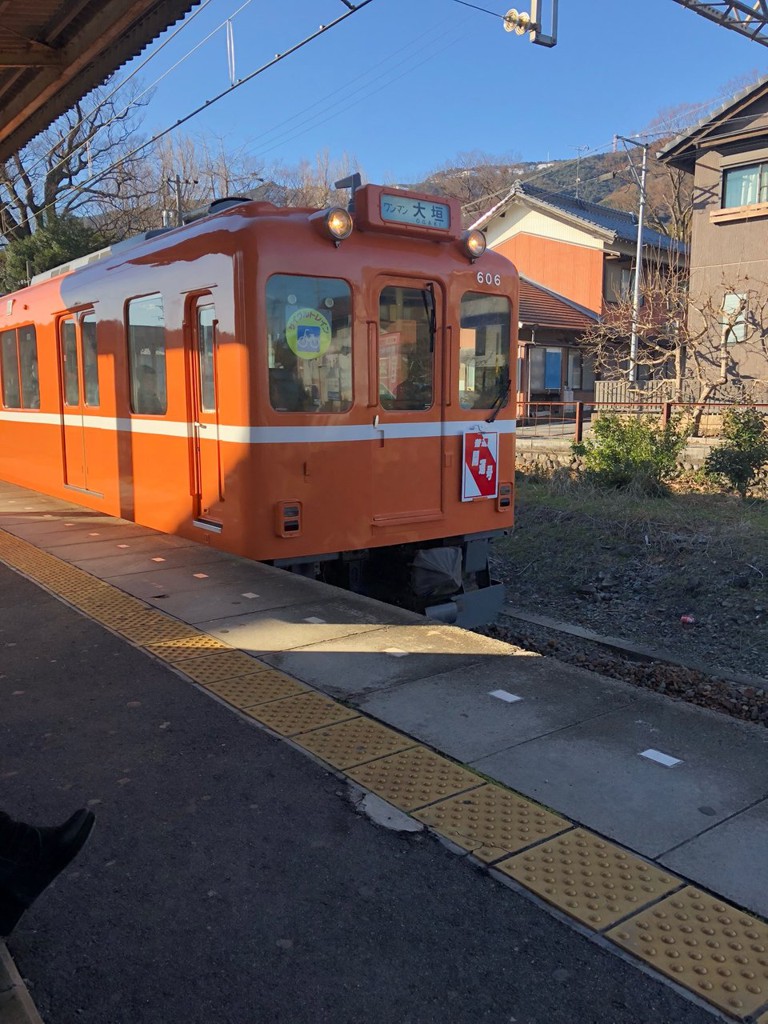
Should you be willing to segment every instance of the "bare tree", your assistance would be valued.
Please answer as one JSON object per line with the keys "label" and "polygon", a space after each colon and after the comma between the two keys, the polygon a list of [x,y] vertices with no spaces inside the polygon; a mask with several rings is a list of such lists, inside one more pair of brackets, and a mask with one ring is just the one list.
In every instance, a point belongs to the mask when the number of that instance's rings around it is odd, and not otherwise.
{"label": "bare tree", "polygon": [[[704,403],[713,398],[725,401],[755,401],[768,384],[768,284],[738,273],[724,274],[717,287],[693,293],[690,289],[687,263],[681,255],[670,262],[659,255],[646,263],[640,290],[641,300],[637,314],[638,350],[637,354],[638,382],[631,393],[636,400],[655,399]],[[630,338],[633,324],[633,301],[629,295],[607,304],[601,321],[591,326],[583,338],[583,347],[594,357],[596,370],[604,380],[626,381]],[[749,373],[743,370],[748,359]]]}
{"label": "bare tree", "polygon": [[312,161],[306,159],[296,166],[275,165],[266,171],[270,186],[267,190],[267,198],[279,205],[317,208],[321,209],[331,205],[338,205],[344,198],[334,187],[335,182],[344,178],[355,172],[363,173],[355,156],[344,153],[340,158],[333,158],[327,149],[317,153]]}
{"label": "bare tree", "polygon": [[0,234],[9,242],[27,237],[56,217],[66,215],[84,216],[127,200],[139,201],[148,199],[149,187],[138,172],[141,161],[130,153],[136,146],[136,129],[142,103],[136,100],[136,90],[129,89],[113,95],[105,85],[77,104],[23,150],[0,166]]}
{"label": "bare tree", "polygon": [[523,168],[520,158],[513,155],[497,157],[478,151],[459,152],[455,158],[446,162],[431,172],[422,184],[424,188],[460,201],[467,223],[472,221],[489,206],[502,197],[520,176]]}

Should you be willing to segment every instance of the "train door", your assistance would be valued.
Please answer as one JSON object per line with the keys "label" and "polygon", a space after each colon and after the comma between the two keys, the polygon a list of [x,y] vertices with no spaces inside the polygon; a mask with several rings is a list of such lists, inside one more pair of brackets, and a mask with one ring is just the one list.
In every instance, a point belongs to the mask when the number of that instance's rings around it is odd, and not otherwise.
{"label": "train door", "polygon": [[442,447],[443,415],[442,360],[438,341],[443,297],[438,285],[427,280],[390,279],[379,283],[379,313],[376,333],[377,346],[372,374],[378,373],[378,394],[369,396],[369,404],[375,404],[374,428],[379,438],[374,444],[373,473],[374,523],[387,524],[428,521],[442,516]]}
{"label": "train door", "polygon": [[195,299],[192,314],[192,372],[190,376],[193,417],[193,442],[194,446],[193,469],[194,518],[196,525],[219,532],[221,528],[221,510],[218,506],[224,498],[221,461],[217,369],[217,322],[214,304],[207,297]]}
{"label": "train door", "polygon": [[64,482],[67,486],[88,491],[88,441],[85,412],[86,408],[99,406],[99,389],[95,315],[92,310],[60,319],[58,327],[63,442]]}

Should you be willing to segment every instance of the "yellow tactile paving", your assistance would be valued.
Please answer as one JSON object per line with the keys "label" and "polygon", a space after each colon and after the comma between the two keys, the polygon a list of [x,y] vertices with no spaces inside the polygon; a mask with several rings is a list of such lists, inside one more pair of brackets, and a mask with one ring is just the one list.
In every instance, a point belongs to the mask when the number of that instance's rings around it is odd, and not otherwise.
{"label": "yellow tactile paving", "polygon": [[349,768],[416,746],[416,741],[394,731],[368,718],[360,717],[326,728],[319,729],[296,738],[297,743],[316,754],[329,764],[341,769]]}
{"label": "yellow tactile paving", "polygon": [[658,970],[733,1016],[743,1018],[768,1005],[768,926],[718,899],[689,886],[608,932],[609,938]]}
{"label": "yellow tactile paving", "polygon": [[756,1019],[755,1024],[768,1024],[768,1011]]}
{"label": "yellow tactile paving", "polygon": [[[275,670],[267,669],[256,669],[249,674],[206,684],[206,688],[234,706],[240,708],[249,708],[253,706],[286,697],[309,692],[306,687],[289,677]],[[184,668],[179,663],[179,667],[182,672]]]}
{"label": "yellow tactile paving", "polygon": [[143,610],[128,612],[117,611],[113,612],[101,612],[88,610],[88,614],[96,621],[100,622],[134,643],[142,645],[175,635],[176,627],[174,621],[161,615]]}
{"label": "yellow tactile paving", "polygon": [[310,692],[305,694],[269,702],[245,710],[245,713],[284,736],[294,736],[318,728],[359,716],[357,713],[318,693]]}
{"label": "yellow tactile paving", "polygon": [[198,657],[186,659],[182,662],[174,662],[175,666],[191,679],[204,685],[208,685],[239,676],[253,673],[260,665],[254,658],[238,650],[230,649],[203,651]]}
{"label": "yellow tactile paving", "polygon": [[370,763],[346,772],[351,779],[407,812],[483,784],[480,777],[423,747],[418,747]]}
{"label": "yellow tactile paving", "polygon": [[514,793],[492,783],[463,794],[453,797],[414,813],[415,817],[463,848],[471,851],[482,860],[490,862],[512,854],[572,827],[571,822],[554,814]]}
{"label": "yellow tactile paving", "polygon": [[496,865],[498,870],[510,876],[554,906],[593,929],[601,931],[616,923],[624,917],[663,897],[682,884],[681,880],[585,830],[577,829]]}
{"label": "yellow tactile paving", "polygon": [[179,630],[176,636],[145,644],[147,650],[166,661],[176,664],[201,655],[215,651],[232,650],[229,646],[216,638],[189,628],[186,632]]}

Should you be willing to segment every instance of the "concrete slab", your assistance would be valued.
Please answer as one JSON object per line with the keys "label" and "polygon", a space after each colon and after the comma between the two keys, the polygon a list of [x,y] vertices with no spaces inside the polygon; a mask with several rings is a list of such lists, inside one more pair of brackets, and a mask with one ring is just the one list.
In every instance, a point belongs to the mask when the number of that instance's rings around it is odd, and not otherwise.
{"label": "concrete slab", "polygon": [[218,557],[202,565],[164,568],[159,562],[153,571],[106,579],[115,586],[193,624],[233,614],[276,608],[293,603],[321,599],[330,600],[328,589],[315,581],[246,559],[221,553]]}
{"label": "concrete slab", "polygon": [[104,541],[115,538],[130,538],[160,536],[157,532],[134,523],[110,520],[105,517],[94,517],[89,520],[39,520],[33,523],[13,524],[3,527],[7,532],[47,550],[51,551],[60,546],[89,541],[91,539]]}
{"label": "concrete slab", "polygon": [[[190,548],[205,552],[209,549],[193,542],[162,534],[152,534],[141,536],[123,536],[117,535],[107,539],[96,537],[73,535],[71,542],[67,544],[58,544],[55,549],[55,555],[64,561],[75,564],[87,559],[100,559],[112,556],[120,558],[138,554],[158,555],[165,557],[168,551]],[[48,547],[42,537],[36,544],[44,550]]]}
{"label": "concrete slab", "polygon": [[[474,762],[476,768],[529,796],[647,856],[656,857],[768,795],[768,731],[682,703],[674,703],[651,694],[640,694],[632,705]],[[668,768],[639,754],[651,748],[681,760],[681,764]]]}
{"label": "concrete slab", "polygon": [[[42,522],[62,522],[67,520],[72,510],[56,508],[52,506],[48,509],[43,508],[39,509],[27,509],[19,507],[14,510],[8,509],[0,511],[0,528],[6,529],[10,525],[16,524],[21,525]],[[95,518],[99,513],[90,513]]]}
{"label": "concrete slab", "polygon": [[24,513],[35,513],[40,514],[49,513],[59,517],[75,511],[100,515],[97,511],[84,510],[81,506],[56,498],[19,488],[14,485],[5,484],[0,491],[0,513],[8,513],[12,515],[20,515]]}
{"label": "concrete slab", "polygon": [[768,816],[768,800],[764,800],[715,827],[660,858],[661,863],[673,870],[764,917],[768,917]]}
{"label": "concrete slab", "polygon": [[[201,567],[187,566],[164,568],[158,562],[156,569],[127,576],[107,577],[106,581],[128,593],[150,602],[176,615],[175,601],[181,611],[187,598],[191,604],[198,601],[201,617],[205,617],[209,596],[212,592],[225,593],[233,602],[247,593],[256,593],[254,588],[265,589],[251,562],[242,564],[213,559]],[[263,599],[265,608],[272,604],[272,595],[266,595]],[[247,607],[253,607],[248,600]]]}
{"label": "concrete slab", "polygon": [[[471,761],[631,704],[639,694],[636,688],[546,658],[520,651],[505,659],[485,659],[477,664],[451,672],[405,683],[392,689],[365,697],[356,702],[361,709],[459,760]],[[495,691],[502,691],[506,697],[490,695]]]}
{"label": "concrete slab", "polygon": [[[109,556],[73,559],[70,563],[99,578],[117,577],[142,572],[160,571],[164,568],[177,568],[183,566],[202,566],[221,557],[219,553],[208,548],[190,542],[187,546],[157,548],[146,552],[127,550]],[[164,562],[153,562],[153,557],[162,557]],[[61,557],[60,552],[56,551],[57,557]]]}
{"label": "concrete slab", "polygon": [[354,598],[326,594],[325,599],[211,620],[196,622],[199,628],[250,654],[259,655],[305,647],[382,628],[388,625],[411,622],[411,614],[383,605],[373,608],[361,607]]}
{"label": "concrete slab", "polygon": [[467,667],[476,663],[511,657],[515,649],[498,641],[453,627],[421,621],[417,624],[389,627],[295,650],[266,656],[265,661],[332,696],[341,697],[362,696],[380,689],[408,681]]}

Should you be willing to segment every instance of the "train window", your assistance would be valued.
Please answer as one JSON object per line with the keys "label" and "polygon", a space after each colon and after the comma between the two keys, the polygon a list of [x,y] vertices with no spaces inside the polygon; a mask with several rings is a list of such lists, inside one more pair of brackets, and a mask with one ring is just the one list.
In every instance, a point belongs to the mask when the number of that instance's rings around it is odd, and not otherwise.
{"label": "train window", "polygon": [[29,325],[16,330],[8,330],[0,334],[0,359],[2,367],[3,403],[6,407],[33,409],[39,408],[40,403],[36,333],[33,325]]}
{"label": "train window", "polygon": [[270,399],[273,409],[282,412],[343,413],[352,407],[351,289],[343,280],[292,275],[274,275],[267,283],[268,358]]}
{"label": "train window", "polygon": [[380,404],[385,409],[410,410],[424,410],[430,407],[433,401],[434,349],[430,312],[423,288],[388,286],[382,290],[379,302],[379,380]]}
{"label": "train window", "polygon": [[131,389],[131,408],[134,413],[149,415],[164,415],[167,410],[165,322],[162,297],[157,294],[128,301],[127,312],[129,362]]}
{"label": "train window", "polygon": [[462,298],[460,328],[459,397],[461,407],[467,409],[490,409],[509,402],[510,377],[511,304],[506,297],[484,293],[468,292]]}
{"label": "train window", "polygon": [[66,320],[61,323],[60,328],[64,389],[64,403],[68,406],[78,406],[80,402],[80,387],[75,320]]}
{"label": "train window", "polygon": [[200,383],[200,400],[202,412],[212,412],[216,410],[215,370],[215,355],[214,351],[215,335],[215,311],[212,305],[198,307],[198,340]]}
{"label": "train window", "polygon": [[6,407],[15,408],[21,408],[20,379],[18,361],[16,330],[10,330],[0,333],[0,345],[2,349],[3,403]]}
{"label": "train window", "polygon": [[84,397],[86,406],[94,407],[100,405],[98,370],[98,356],[95,315],[91,313],[82,316],[81,322],[84,386]]}

